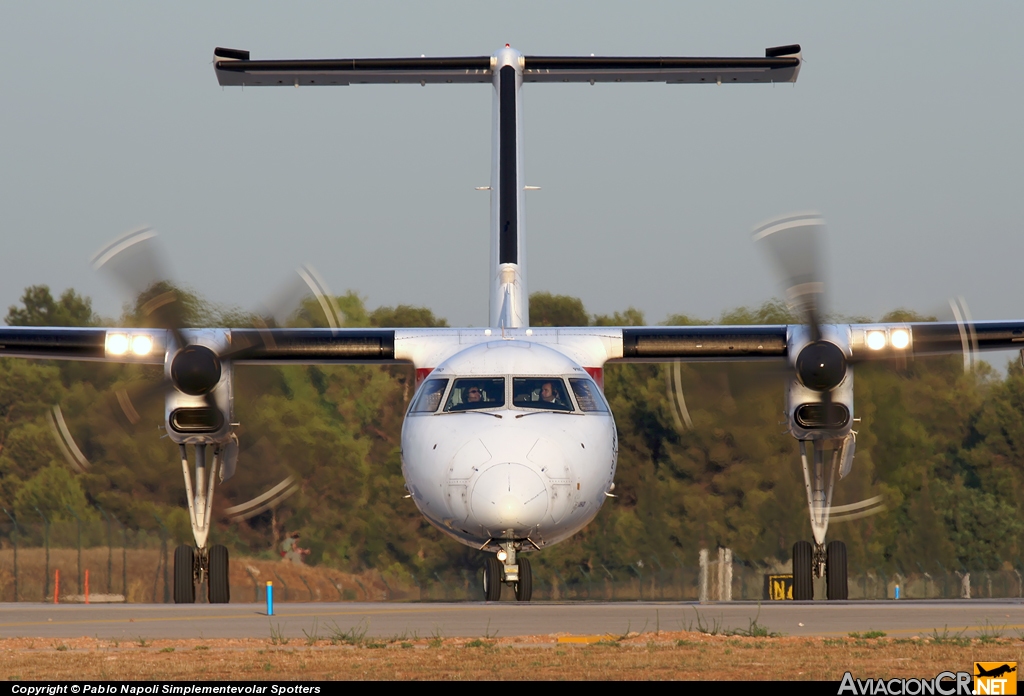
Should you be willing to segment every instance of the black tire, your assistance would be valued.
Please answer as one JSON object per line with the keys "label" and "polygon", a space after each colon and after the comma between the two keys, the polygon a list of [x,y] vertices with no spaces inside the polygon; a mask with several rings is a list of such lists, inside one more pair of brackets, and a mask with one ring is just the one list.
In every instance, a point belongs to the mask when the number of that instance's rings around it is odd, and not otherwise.
{"label": "black tire", "polygon": [[841,541],[832,541],[826,546],[826,574],[827,600],[848,600],[848,578],[847,551],[845,543]]}
{"label": "black tire", "polygon": [[229,570],[229,561],[228,550],[223,545],[216,545],[209,549],[209,563],[207,583],[209,603],[229,603],[230,599]]}
{"label": "black tire", "polygon": [[194,580],[194,570],[195,556],[194,549],[187,545],[182,545],[175,548],[174,559],[174,586],[173,591],[175,604],[191,604],[195,603],[196,594]]}
{"label": "black tire", "polygon": [[797,601],[806,601],[813,600],[813,577],[812,570],[813,548],[810,542],[804,541],[797,541],[793,547],[792,565],[793,583],[793,599]]}
{"label": "black tire", "polygon": [[483,574],[483,588],[485,601],[499,601],[501,596],[502,580],[502,564],[493,556],[488,556],[485,562]]}
{"label": "black tire", "polygon": [[517,601],[526,602],[530,601],[532,594],[532,574],[530,562],[525,558],[518,558],[519,576],[519,580],[514,583],[515,595]]}

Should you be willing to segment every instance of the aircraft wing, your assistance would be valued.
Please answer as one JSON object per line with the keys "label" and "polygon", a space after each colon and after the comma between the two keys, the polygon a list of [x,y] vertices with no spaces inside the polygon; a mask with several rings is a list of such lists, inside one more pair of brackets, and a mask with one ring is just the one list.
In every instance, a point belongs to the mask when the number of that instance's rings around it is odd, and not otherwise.
{"label": "aircraft wing", "polygon": [[[412,364],[435,367],[443,358],[473,343],[501,340],[488,329],[419,328],[413,329],[359,329],[283,328],[279,329],[182,329],[185,338],[201,342],[202,333],[213,332],[223,336],[229,345],[220,357],[244,364]],[[756,326],[597,327],[512,329],[504,331],[504,338],[559,345],[589,366],[605,362],[740,361],[788,359],[790,334],[803,328],[799,325],[762,325]],[[853,361],[990,351],[1024,350],[1024,321],[982,321],[969,323],[933,322],[842,324],[833,326],[845,333]],[[0,357],[163,364],[165,353],[174,340],[170,331],[150,328],[38,327],[0,327]],[[135,351],[135,338],[149,339],[143,351]],[[895,335],[903,332],[907,343],[898,348]],[[872,345],[871,334],[884,336],[884,343]]]}
{"label": "aircraft wing", "polygon": [[[241,363],[259,364],[402,363],[410,361],[395,358],[395,329],[232,329],[228,330],[213,330],[226,336],[230,346],[222,357]],[[173,343],[171,332],[163,329],[141,328],[106,328],[26,327],[0,327],[0,357],[12,357],[154,364],[163,364],[167,347]],[[183,329],[182,334],[191,338],[211,330]]]}
{"label": "aircraft wing", "polygon": [[[406,83],[410,84],[491,83],[493,78],[492,56],[452,57],[324,59],[306,60],[251,60],[249,51],[216,47],[214,53],[214,66],[218,81],[223,86],[297,86]],[[764,57],[654,57],[524,56],[523,61],[523,80],[527,82],[646,82],[687,83],[748,83],[795,82],[802,62],[799,44],[766,49]]]}
{"label": "aircraft wing", "polygon": [[[799,325],[761,326],[621,327],[622,349],[621,356],[611,356],[610,360],[632,362],[699,361],[745,361],[788,357],[788,340],[792,330],[799,329]],[[847,331],[852,359],[856,361],[886,359],[901,355],[909,357],[988,351],[1024,350],[1024,321],[982,321],[969,323],[939,322],[848,324],[837,325],[838,329]],[[892,339],[899,332],[906,332],[907,344],[898,348]],[[884,337],[873,344],[871,333]]]}

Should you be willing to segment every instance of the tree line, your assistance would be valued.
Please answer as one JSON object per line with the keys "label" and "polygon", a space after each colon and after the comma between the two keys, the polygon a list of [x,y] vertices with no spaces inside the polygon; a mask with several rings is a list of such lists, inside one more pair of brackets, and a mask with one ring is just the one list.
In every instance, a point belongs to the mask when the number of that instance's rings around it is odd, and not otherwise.
{"label": "tree line", "polygon": [[[536,573],[629,565],[646,558],[667,565],[694,564],[700,548],[728,547],[742,560],[771,563],[788,560],[793,541],[812,538],[797,445],[782,424],[786,374],[774,366],[750,363],[608,365],[604,386],[616,420],[620,444],[615,493],[592,523],[574,538],[533,555]],[[311,551],[307,561],[356,572],[371,568],[421,582],[448,568],[479,568],[482,554],[449,540],[428,524],[405,495],[400,456],[401,422],[416,385],[413,369],[399,366],[236,366],[234,386],[241,451],[237,474],[216,491],[214,543],[227,544],[234,554],[274,557],[283,535],[298,531]],[[851,474],[836,486],[835,506],[881,495],[886,507],[880,514],[832,525],[829,536],[848,543],[851,569],[881,567],[905,571],[993,570],[1019,562],[1024,519],[1024,370],[1014,363],[1004,377],[985,363],[965,374],[961,356],[856,366],[857,453]],[[22,520],[32,520],[40,510],[52,519],[97,519],[97,504],[130,526],[151,529],[156,512],[179,542],[191,542],[178,450],[162,433],[161,367],[1,359],[0,364],[0,504]],[[117,321],[97,317],[89,300],[69,289],[56,298],[46,286],[33,286],[7,312],[8,325],[136,326],[145,321],[142,296]],[[610,315],[590,315],[580,299],[537,292],[530,299],[533,326],[644,325],[645,316],[633,308]],[[447,326],[430,309],[401,305],[370,310],[356,293],[337,297],[347,327]],[[243,326],[252,320],[245,313],[213,305],[179,289],[184,325]],[[262,493],[290,475],[298,482],[298,491],[270,510],[245,520],[227,521],[222,511]],[[759,307],[734,309],[715,319],[722,324],[798,323],[782,302],[770,301]],[[88,464],[80,473],[67,462],[51,432],[55,404]],[[290,320],[291,325],[324,325],[316,303],[306,303]],[[140,418],[127,420],[117,393],[128,394]],[[676,314],[664,322],[672,325],[711,323]],[[880,319],[887,321],[927,319],[900,310]],[[687,418],[681,418],[674,384],[680,385]]]}

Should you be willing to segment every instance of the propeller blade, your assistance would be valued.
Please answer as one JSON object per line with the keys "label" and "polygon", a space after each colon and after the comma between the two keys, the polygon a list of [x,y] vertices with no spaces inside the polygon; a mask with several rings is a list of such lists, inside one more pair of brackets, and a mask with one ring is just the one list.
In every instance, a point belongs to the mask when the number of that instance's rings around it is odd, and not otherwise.
{"label": "propeller blade", "polygon": [[823,218],[818,213],[805,213],[784,216],[764,223],[754,230],[753,239],[763,247],[775,264],[783,280],[787,301],[800,315],[809,328],[812,342],[820,340],[824,285],[821,273],[821,259],[820,248],[825,227]]}
{"label": "propeller blade", "polygon": [[114,240],[98,252],[92,259],[94,269],[109,276],[125,291],[129,293],[144,324],[171,331],[176,345],[180,348],[187,344],[180,330],[185,326],[186,310],[163,262],[157,233],[152,227],[140,227]]}

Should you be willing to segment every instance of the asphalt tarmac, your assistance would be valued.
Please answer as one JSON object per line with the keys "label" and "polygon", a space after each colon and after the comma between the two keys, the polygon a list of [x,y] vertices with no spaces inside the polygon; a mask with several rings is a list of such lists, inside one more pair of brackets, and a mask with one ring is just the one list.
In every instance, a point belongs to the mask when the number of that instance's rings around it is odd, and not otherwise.
{"label": "asphalt tarmac", "polygon": [[221,605],[125,604],[70,604],[0,603],[0,637],[135,639],[271,638],[272,632],[298,640],[317,633],[322,639],[350,631],[365,632],[365,637],[501,637],[560,634],[583,635],[620,635],[630,632],[696,630],[699,623],[710,629],[749,629],[753,620],[770,631],[792,636],[847,636],[850,632],[883,631],[890,637],[933,636],[932,632],[969,635],[998,631],[1008,637],[1024,634],[1024,599],[995,600],[803,602],[740,602],[718,603],[643,602],[429,603],[276,603],[273,616],[267,616],[266,605],[247,603]]}

